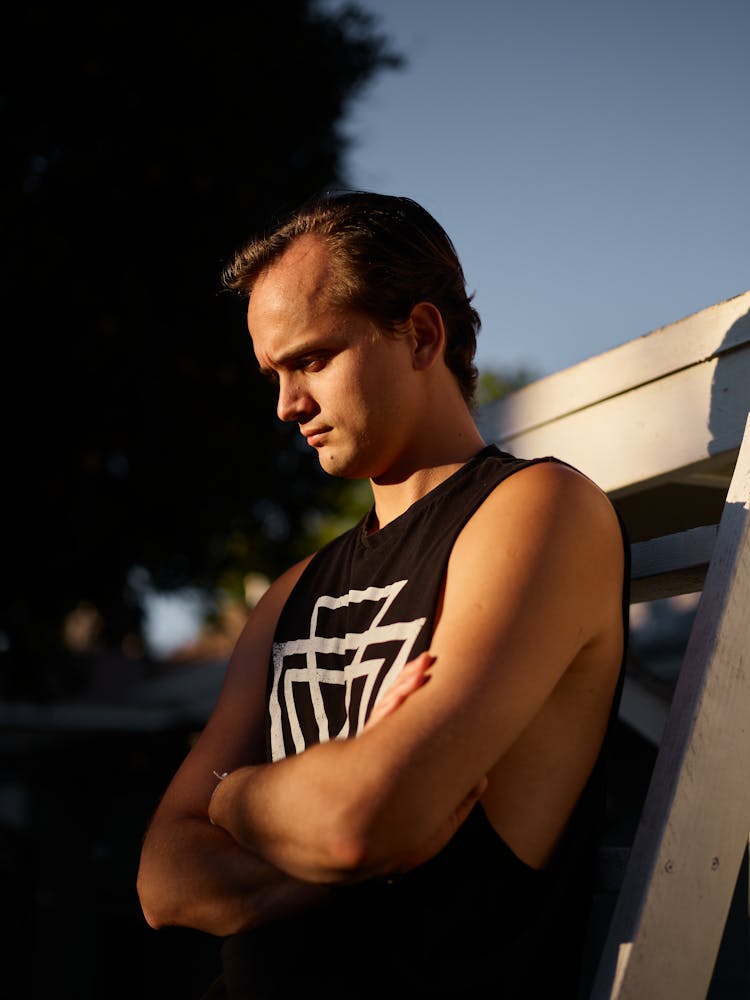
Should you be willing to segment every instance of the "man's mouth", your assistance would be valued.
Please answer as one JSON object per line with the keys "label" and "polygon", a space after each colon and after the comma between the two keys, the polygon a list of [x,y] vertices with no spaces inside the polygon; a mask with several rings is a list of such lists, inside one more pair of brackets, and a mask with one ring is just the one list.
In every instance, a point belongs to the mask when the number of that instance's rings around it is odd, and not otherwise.
{"label": "man's mouth", "polygon": [[314,447],[320,444],[325,436],[328,432],[329,428],[310,428],[302,431],[303,434],[308,444]]}

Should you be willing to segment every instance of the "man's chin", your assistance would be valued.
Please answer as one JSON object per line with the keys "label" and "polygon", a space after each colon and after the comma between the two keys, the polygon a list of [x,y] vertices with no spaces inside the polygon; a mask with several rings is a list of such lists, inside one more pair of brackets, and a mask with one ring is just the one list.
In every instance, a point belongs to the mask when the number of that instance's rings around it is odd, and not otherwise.
{"label": "man's chin", "polygon": [[322,448],[318,450],[318,460],[323,471],[327,474],[337,478],[354,479],[368,478],[368,473],[361,470],[353,456],[346,456],[332,449]]}

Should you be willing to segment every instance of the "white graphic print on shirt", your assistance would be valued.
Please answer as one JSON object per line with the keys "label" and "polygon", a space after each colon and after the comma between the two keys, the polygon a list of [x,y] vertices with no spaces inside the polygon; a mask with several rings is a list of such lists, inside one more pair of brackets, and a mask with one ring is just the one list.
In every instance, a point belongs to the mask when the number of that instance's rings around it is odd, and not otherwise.
{"label": "white graphic print on shirt", "polygon": [[[321,596],[315,601],[307,637],[273,644],[273,675],[269,706],[271,759],[275,761],[317,742],[343,738],[360,731],[374,705],[393,682],[408,661],[415,641],[425,622],[425,617],[382,625],[385,614],[408,580],[400,580],[387,586],[353,590],[340,596]],[[306,737],[299,718],[306,708],[306,718],[314,718],[315,738]],[[290,734],[293,746],[285,746],[284,729]],[[353,617],[359,630],[352,630]]]}

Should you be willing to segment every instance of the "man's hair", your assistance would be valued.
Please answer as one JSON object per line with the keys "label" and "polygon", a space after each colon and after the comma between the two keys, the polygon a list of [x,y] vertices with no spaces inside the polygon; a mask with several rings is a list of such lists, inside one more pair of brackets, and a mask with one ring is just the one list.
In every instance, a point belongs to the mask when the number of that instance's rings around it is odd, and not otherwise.
{"label": "man's hair", "polygon": [[333,277],[330,293],[334,304],[363,312],[389,333],[397,336],[417,302],[430,302],[440,311],[446,331],[445,362],[456,378],[465,400],[472,404],[478,375],[474,360],[480,318],[466,290],[464,274],[452,241],[437,221],[417,203],[409,198],[359,191],[329,193],[312,199],[287,217],[274,230],[242,247],[222,272],[223,286],[249,298],[257,279],[282,256],[295,240],[307,234],[320,236],[330,249]]}

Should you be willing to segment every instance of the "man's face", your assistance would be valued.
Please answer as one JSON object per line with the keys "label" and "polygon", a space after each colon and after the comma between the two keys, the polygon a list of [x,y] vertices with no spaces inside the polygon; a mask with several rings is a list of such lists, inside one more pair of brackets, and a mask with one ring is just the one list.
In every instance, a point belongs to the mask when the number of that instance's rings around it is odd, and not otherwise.
{"label": "man's face", "polygon": [[322,468],[330,474],[352,478],[392,476],[406,460],[415,401],[412,392],[411,337],[388,337],[366,315],[332,306],[328,292],[331,276],[327,247],[318,237],[307,236],[299,238],[255,284],[248,307],[248,324],[259,366],[279,384],[278,415],[284,421],[296,421],[308,444],[316,449]]}

